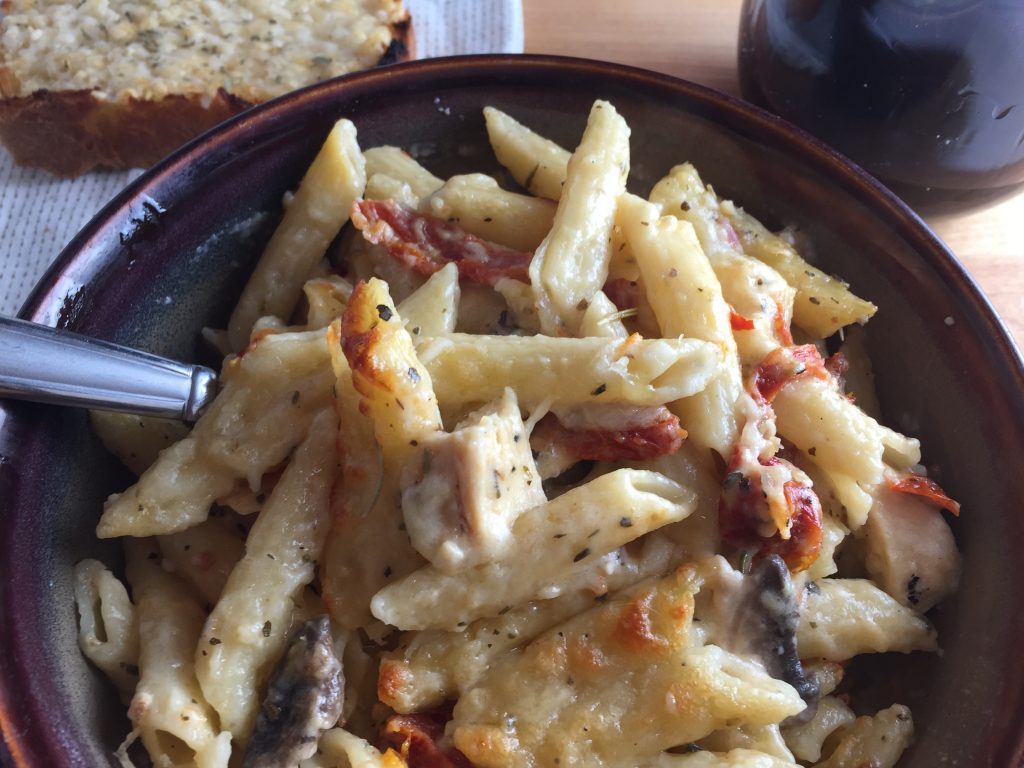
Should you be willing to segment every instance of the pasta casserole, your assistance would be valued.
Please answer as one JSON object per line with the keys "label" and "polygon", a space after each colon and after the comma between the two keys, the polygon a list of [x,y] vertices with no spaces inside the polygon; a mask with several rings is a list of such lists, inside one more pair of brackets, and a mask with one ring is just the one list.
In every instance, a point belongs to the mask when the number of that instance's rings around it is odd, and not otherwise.
{"label": "pasta casserole", "polygon": [[124,579],[94,559],[76,567],[80,646],[127,703],[130,733],[117,755],[129,765],[139,740],[155,766],[299,766],[306,768],[638,768],[893,767],[914,738],[912,712],[899,701],[865,712],[847,663],[858,655],[938,651],[928,611],[957,587],[960,557],[943,513],[960,510],[922,467],[919,442],[881,424],[862,328],[877,308],[801,257],[796,231],[774,232],[710,187],[686,161],[668,170],[644,197],[627,190],[630,127],[610,102],[597,101],[572,153],[496,109],[483,110],[489,140],[508,178],[473,173],[439,179],[398,147],[360,148],[353,122],[338,121],[286,207],[224,330],[205,333],[225,355],[220,394],[193,427],[120,415],[92,414],[99,437],[139,475],[134,485],[107,500],[96,533],[125,542]]}

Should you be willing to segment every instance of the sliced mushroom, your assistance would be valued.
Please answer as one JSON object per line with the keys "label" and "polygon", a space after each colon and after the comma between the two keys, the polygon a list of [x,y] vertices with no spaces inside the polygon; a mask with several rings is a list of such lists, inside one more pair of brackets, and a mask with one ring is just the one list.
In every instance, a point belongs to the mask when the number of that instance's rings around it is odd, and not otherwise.
{"label": "sliced mushroom", "polygon": [[344,697],[344,681],[341,663],[335,654],[328,616],[322,616],[310,620],[302,625],[270,679],[266,696],[257,719],[251,740],[246,750],[243,765],[247,768],[282,768],[294,766],[315,753],[321,732],[334,726],[341,714]]}
{"label": "sliced mushroom", "polygon": [[748,644],[747,651],[759,656],[771,676],[790,684],[809,707],[789,721],[803,722],[813,716],[820,694],[820,685],[805,673],[797,651],[796,630],[799,623],[799,612],[789,570],[779,555],[770,555],[757,561],[745,580],[744,593],[738,615],[736,636]]}

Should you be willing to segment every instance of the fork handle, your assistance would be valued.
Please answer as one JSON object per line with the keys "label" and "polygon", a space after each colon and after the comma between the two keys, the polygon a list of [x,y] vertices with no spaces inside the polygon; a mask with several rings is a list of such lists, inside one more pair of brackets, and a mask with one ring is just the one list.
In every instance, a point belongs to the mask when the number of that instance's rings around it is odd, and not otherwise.
{"label": "fork handle", "polygon": [[181,363],[133,349],[18,319],[0,316],[0,396],[52,404],[77,406],[194,421],[216,393],[217,374],[209,368]]}

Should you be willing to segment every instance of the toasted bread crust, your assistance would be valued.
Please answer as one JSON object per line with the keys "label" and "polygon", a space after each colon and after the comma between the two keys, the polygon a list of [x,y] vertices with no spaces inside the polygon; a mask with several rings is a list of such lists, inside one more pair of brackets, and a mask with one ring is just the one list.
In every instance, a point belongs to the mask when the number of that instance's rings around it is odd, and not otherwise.
{"label": "toasted bread crust", "polygon": [[390,25],[392,36],[392,41],[378,62],[377,66],[384,66],[410,60],[415,56],[415,35],[411,17],[407,14],[405,19]]}
{"label": "toasted bread crust", "polygon": [[[61,177],[75,177],[97,168],[120,169],[148,167],[195,136],[254,104],[220,88],[216,93],[175,95],[156,100],[124,98],[113,101],[101,98],[90,91],[37,91],[28,96],[0,99],[0,141],[19,165],[40,168]],[[391,25],[392,42],[379,61],[378,66],[411,59],[414,54],[414,37],[411,19]],[[2,86],[14,76],[0,66],[0,94],[16,90]]]}
{"label": "toasted bread crust", "polygon": [[41,168],[59,176],[74,177],[98,167],[119,169],[150,166],[166,154],[198,134],[251,105],[221,90],[210,101],[197,95],[167,97],[158,101],[129,100],[122,102],[110,102],[96,98],[91,92],[37,92],[27,97],[0,101],[0,139],[19,165]]}

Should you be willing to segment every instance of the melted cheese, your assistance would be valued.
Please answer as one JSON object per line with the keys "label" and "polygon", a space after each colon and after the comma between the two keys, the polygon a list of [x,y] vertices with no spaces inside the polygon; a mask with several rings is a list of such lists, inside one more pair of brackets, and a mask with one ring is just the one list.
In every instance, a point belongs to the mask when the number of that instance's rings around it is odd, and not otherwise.
{"label": "melted cheese", "polygon": [[662,750],[700,738],[739,719],[766,726],[804,708],[792,687],[768,677],[761,668],[713,646],[688,648],[696,575],[689,567],[661,580],[643,585],[628,594],[556,627],[526,647],[520,654],[506,657],[476,686],[461,697],[455,709],[451,731],[456,746],[481,768],[523,768],[552,765],[593,767],[631,765],[657,756]]}
{"label": "melted cheese", "polygon": [[175,94],[213,94],[220,88],[247,100],[262,101],[314,82],[375,65],[393,39],[388,26],[406,17],[401,0],[202,0],[153,3],[136,0],[82,0],[78,2],[36,2],[32,0],[12,0],[2,23],[0,57],[15,81],[15,91],[6,96],[27,96],[38,90],[65,91],[90,90],[101,98],[113,100],[128,98],[156,99]]}
{"label": "melted cheese", "polygon": [[[415,634],[409,645],[381,661],[377,692],[383,702],[401,713],[415,712],[442,705],[445,700],[453,700],[478,683],[496,662],[556,625],[606,600],[610,594],[670,570],[671,565],[679,562],[678,548],[657,533],[646,536],[637,553],[621,548],[595,563],[581,575],[580,584],[568,585],[559,596],[514,607],[498,616],[475,621],[462,631],[428,630]],[[613,558],[616,566],[609,573],[607,565]]]}

